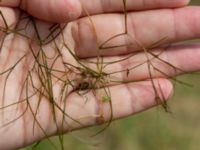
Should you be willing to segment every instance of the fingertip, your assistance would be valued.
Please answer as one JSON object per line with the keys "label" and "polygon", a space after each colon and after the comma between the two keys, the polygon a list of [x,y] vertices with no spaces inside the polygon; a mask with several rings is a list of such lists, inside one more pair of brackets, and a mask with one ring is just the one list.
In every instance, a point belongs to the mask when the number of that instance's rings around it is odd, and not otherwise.
{"label": "fingertip", "polygon": [[179,0],[178,4],[181,6],[185,6],[189,4],[191,0]]}
{"label": "fingertip", "polygon": [[167,7],[172,8],[183,7],[189,4],[191,0],[162,0],[162,2],[159,2],[162,4],[162,8],[169,8]]}
{"label": "fingertip", "polygon": [[135,99],[134,97],[132,101],[134,102],[133,111],[134,109],[133,113],[136,113],[141,112],[148,109],[162,104],[169,100],[170,98],[173,94],[173,86],[169,79],[159,78],[159,79],[155,79],[147,81],[143,81],[138,84],[137,86],[138,87],[133,89],[134,91]]}
{"label": "fingertip", "polygon": [[158,81],[158,85],[160,90],[159,91],[159,95],[161,100],[168,100],[173,94],[173,85],[170,80],[166,79],[159,79]]}

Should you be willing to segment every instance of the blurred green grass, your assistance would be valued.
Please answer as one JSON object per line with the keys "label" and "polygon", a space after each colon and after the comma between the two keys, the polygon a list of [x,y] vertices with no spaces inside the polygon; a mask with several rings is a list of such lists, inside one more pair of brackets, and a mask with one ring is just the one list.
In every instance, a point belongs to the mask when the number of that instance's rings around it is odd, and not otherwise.
{"label": "blurred green grass", "polygon": [[[128,150],[196,150],[200,149],[200,113],[198,112],[200,105],[200,74],[195,74],[193,75],[185,75],[178,78],[194,85],[194,87],[186,87],[182,85],[176,85],[175,89],[175,93],[169,104],[172,113],[163,112],[163,110],[159,108],[155,108],[140,114],[133,116],[120,120],[114,122],[111,126],[105,133],[105,135],[101,135],[101,137],[96,139],[100,143],[96,146],[86,143],[88,142],[93,142],[93,139],[89,139],[83,142],[77,138],[85,139],[84,135],[85,136],[91,135],[83,131],[74,135],[69,134],[65,136],[65,149],[68,150],[123,150],[121,149]],[[53,150],[53,148],[48,141],[43,141],[38,148],[38,150]],[[200,0],[194,0],[191,2],[195,5],[200,4]],[[28,147],[20,150],[29,150],[32,148]],[[55,141],[57,143],[56,138]]]}

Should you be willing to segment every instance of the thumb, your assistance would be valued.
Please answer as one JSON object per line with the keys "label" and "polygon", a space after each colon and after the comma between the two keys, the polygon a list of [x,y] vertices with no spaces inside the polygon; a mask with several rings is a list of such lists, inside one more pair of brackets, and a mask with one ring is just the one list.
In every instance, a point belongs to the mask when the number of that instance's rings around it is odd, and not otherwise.
{"label": "thumb", "polygon": [[40,19],[53,22],[62,23],[60,22],[65,22],[76,19],[77,18],[81,15],[81,5],[79,1],[80,0],[1,0],[0,2],[0,6],[17,7],[19,7],[27,12],[31,15],[39,19]]}

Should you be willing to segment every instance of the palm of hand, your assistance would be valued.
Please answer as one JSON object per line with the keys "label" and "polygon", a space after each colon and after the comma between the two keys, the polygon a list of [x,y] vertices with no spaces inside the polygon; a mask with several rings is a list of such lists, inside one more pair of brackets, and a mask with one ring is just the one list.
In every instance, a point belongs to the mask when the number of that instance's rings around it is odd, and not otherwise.
{"label": "palm of hand", "polygon": [[[131,87],[124,85],[113,87],[111,91],[108,87],[104,87],[96,92],[96,89],[103,87],[101,86],[109,86],[109,76],[104,70],[105,65],[102,65],[102,58],[93,59],[94,63],[79,60],[73,53],[73,38],[70,32],[72,28],[69,26],[65,28],[39,21],[33,19],[24,14],[19,15],[17,11],[8,10],[7,16],[11,15],[11,18],[5,18],[4,29],[5,35],[1,35],[2,48],[1,49],[1,81],[0,85],[1,91],[1,106],[2,116],[0,133],[7,130],[11,133],[17,134],[11,138],[9,133],[7,137],[15,145],[25,145],[41,138],[47,136],[60,132],[64,132],[78,128],[102,122],[111,119],[114,112],[111,112],[110,105],[111,93],[116,93],[121,89],[121,86],[127,86],[127,89]],[[120,113],[116,111],[115,117],[120,117],[126,114],[130,114],[134,111],[141,111],[147,107],[136,110],[125,110]],[[20,138],[17,144],[15,139],[17,135],[23,135]],[[132,94],[130,88],[129,91],[125,90],[120,90],[125,93]],[[118,57],[110,57],[114,60]],[[144,104],[148,106],[153,104]],[[54,33],[52,31],[57,28]],[[65,33],[59,35],[60,32]],[[113,71],[117,71],[116,67]],[[4,13],[6,9],[2,11]],[[114,97],[118,96],[114,94]],[[31,136],[31,138],[26,138]]]}

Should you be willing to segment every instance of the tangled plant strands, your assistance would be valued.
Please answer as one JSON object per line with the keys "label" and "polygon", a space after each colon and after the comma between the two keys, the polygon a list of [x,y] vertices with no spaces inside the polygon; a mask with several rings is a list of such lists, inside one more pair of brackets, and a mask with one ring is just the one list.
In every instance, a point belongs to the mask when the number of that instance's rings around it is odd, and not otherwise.
{"label": "tangled plant strands", "polygon": [[[46,35],[41,35],[40,30],[38,26],[44,26],[41,22],[25,13],[20,16],[19,22],[16,23],[15,28],[13,25],[9,26],[2,12],[0,10],[0,16],[3,21],[3,25],[0,29],[0,31],[3,36],[0,48],[0,55],[9,57],[7,58],[12,60],[13,64],[6,64],[5,59],[0,60],[4,67],[1,67],[0,75],[0,79],[3,85],[3,89],[1,95],[2,102],[1,104],[0,113],[3,124],[0,128],[5,128],[19,119],[23,117],[26,117],[27,113],[31,114],[33,119],[32,126],[32,131],[34,135],[36,128],[39,128],[45,137],[49,137],[37,116],[43,103],[47,103],[50,108],[53,121],[56,128],[56,134],[58,132],[61,149],[64,149],[63,139],[63,135],[66,131],[65,126],[68,125],[68,132],[74,130],[74,126],[88,126],[81,122],[82,118],[78,119],[67,113],[67,98],[70,93],[74,92],[85,100],[85,104],[89,99],[87,93],[92,92],[94,97],[96,97],[99,106],[98,115],[94,116],[85,116],[89,118],[95,118],[97,123],[102,124],[108,122],[101,130],[96,132],[94,135],[99,134],[107,128],[113,120],[112,96],[110,91],[109,86],[118,84],[136,82],[135,80],[130,80],[124,81],[118,78],[117,74],[122,73],[126,74],[127,79],[130,74],[134,74],[134,70],[139,68],[142,66],[147,65],[149,78],[155,94],[155,99],[158,104],[162,104],[163,108],[167,111],[169,111],[161,89],[158,92],[157,84],[154,79],[154,75],[158,73],[165,77],[173,80],[182,84],[186,84],[184,82],[177,80],[155,66],[153,62],[158,61],[166,65],[175,71],[186,73],[181,69],[168,62],[160,57],[168,46],[161,48],[164,50],[156,54],[152,49],[159,47],[167,37],[164,37],[160,40],[147,47],[143,46],[143,44],[131,35],[129,34],[128,25],[128,16],[126,0],[122,1],[124,9],[123,15],[124,19],[124,31],[107,39],[103,42],[99,43],[94,21],[86,9],[83,9],[87,15],[85,18],[87,18],[94,34],[98,50],[96,59],[91,58],[85,59],[81,59],[76,55],[75,50],[71,48],[70,44],[66,42],[65,30],[70,26],[70,23],[66,24],[58,24],[44,25],[49,27]],[[117,49],[123,47],[130,47],[136,44],[142,51],[144,53],[145,61],[131,67],[116,71],[108,71],[109,66],[114,64],[132,59],[141,53],[133,53],[114,61],[105,61],[105,57],[101,53],[108,49]],[[22,86],[12,88],[17,90],[19,98],[10,103],[8,100],[9,86],[8,86],[20,71],[24,73],[18,78]],[[16,45],[15,39],[19,39],[19,41],[28,43],[25,50],[19,50],[19,52],[11,48],[7,48],[6,45],[10,42]],[[112,41],[120,37],[128,39],[128,42],[123,44],[109,46]],[[108,104],[110,109],[110,113],[108,121],[104,117],[102,108],[104,104]],[[7,110],[15,110],[20,113],[15,115],[7,121],[6,116]],[[55,93],[55,87],[59,86],[59,93]],[[50,47],[52,56],[48,56],[49,52],[46,51]],[[66,54],[69,55],[70,61],[64,58]],[[61,113],[62,115],[61,119],[56,116]],[[101,93],[96,91],[101,88]],[[37,143],[34,148],[36,148],[39,143]],[[16,57],[16,53],[20,53]],[[73,121],[73,125],[69,123]],[[48,140],[54,145],[50,139]]]}

